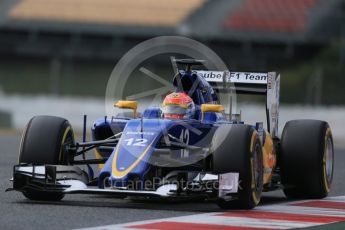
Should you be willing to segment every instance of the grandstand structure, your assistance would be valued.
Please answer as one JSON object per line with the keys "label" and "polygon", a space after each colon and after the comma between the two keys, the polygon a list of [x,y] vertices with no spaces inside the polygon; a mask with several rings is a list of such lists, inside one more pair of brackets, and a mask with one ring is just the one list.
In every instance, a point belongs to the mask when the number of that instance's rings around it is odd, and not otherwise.
{"label": "grandstand structure", "polygon": [[36,0],[23,0],[14,7],[9,13],[10,18],[18,20],[51,21],[71,23],[83,23],[119,25],[129,26],[133,25],[137,26],[158,27],[171,27],[180,23],[192,12],[203,4],[205,0],[176,1],[176,4],[172,5],[170,1],[144,0],[140,1],[126,0],[100,0],[96,2],[93,0],[58,0],[54,1]]}
{"label": "grandstand structure", "polygon": [[303,32],[303,30],[307,29],[308,17],[312,12],[313,7],[317,7],[317,0],[291,0],[287,1],[283,0],[248,0],[235,12],[227,17],[224,24],[225,29],[231,29],[239,31],[251,31],[274,32]]}
{"label": "grandstand structure", "polygon": [[[175,34],[193,37],[214,44],[218,41],[235,44],[243,42],[243,47],[248,47],[248,44],[266,43],[287,44],[290,50],[292,44],[314,43],[322,44],[339,35],[344,17],[344,1],[338,0],[234,0],[230,1],[224,0],[176,0],[172,1],[150,0],[50,0],[1,0],[0,4],[1,12],[0,22],[1,44],[11,42],[15,43],[17,37],[21,42],[21,47],[28,43],[32,48],[34,43],[39,43],[43,42],[50,46],[70,47],[71,45],[98,46],[97,41],[110,50],[116,49],[117,43],[127,49],[137,42],[154,36]],[[23,51],[30,53],[30,48],[23,46]],[[327,31],[327,37],[323,34]]]}
{"label": "grandstand structure", "polygon": [[51,69],[61,65],[59,60],[94,60],[108,62],[111,66],[131,48],[142,41],[156,36],[167,35],[180,35],[190,37],[200,41],[211,48],[222,57],[227,64],[235,68],[245,66],[246,70],[251,68],[258,70],[275,67],[283,63],[292,63],[309,57],[333,40],[345,37],[345,0],[186,0],[96,0],[0,0],[0,60],[11,58],[24,60],[29,59],[50,60]]}

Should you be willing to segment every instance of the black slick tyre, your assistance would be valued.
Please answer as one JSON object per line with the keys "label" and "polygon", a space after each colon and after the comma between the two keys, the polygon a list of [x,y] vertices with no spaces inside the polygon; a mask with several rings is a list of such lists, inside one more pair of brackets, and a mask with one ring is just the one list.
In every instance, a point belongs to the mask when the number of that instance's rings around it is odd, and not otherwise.
{"label": "black slick tyre", "polygon": [[[43,165],[47,164],[54,165],[67,165],[70,163],[71,159],[67,153],[65,145],[74,143],[74,134],[71,126],[67,120],[59,117],[49,116],[34,116],[29,122],[23,134],[19,152],[19,163],[24,163],[38,165]],[[24,196],[32,200],[61,200],[64,195],[59,193],[55,193],[36,191],[27,191],[23,192]]]}
{"label": "black slick tyre", "polygon": [[327,122],[315,120],[293,120],[286,124],[283,131],[281,141],[281,149],[279,159],[279,163],[281,171],[282,182],[284,186],[284,193],[289,198],[300,198],[306,199],[323,198],[327,196],[330,191],[333,177],[334,159],[334,155],[333,140],[331,130]]}
{"label": "black slick tyre", "polygon": [[257,132],[252,126],[246,125],[231,125],[227,126],[222,126],[218,128],[213,139],[213,167],[214,173],[219,174],[233,172],[239,172],[239,178],[238,199],[234,200],[226,200],[219,197],[218,204],[220,207],[225,209],[230,208],[251,209],[259,204],[263,187],[263,164],[262,147]]}

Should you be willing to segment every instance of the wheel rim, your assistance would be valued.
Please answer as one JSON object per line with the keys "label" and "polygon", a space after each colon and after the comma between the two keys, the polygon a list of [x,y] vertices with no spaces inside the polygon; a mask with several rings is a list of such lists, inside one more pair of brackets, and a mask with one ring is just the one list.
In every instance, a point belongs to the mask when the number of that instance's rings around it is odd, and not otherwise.
{"label": "wheel rim", "polygon": [[325,174],[328,185],[330,185],[331,181],[332,181],[333,169],[333,150],[332,139],[329,137],[327,137],[325,144],[324,162],[325,164]]}
{"label": "wheel rim", "polygon": [[62,143],[61,150],[61,161],[60,163],[69,165],[73,159],[68,152],[67,148],[70,144],[74,144],[74,135],[72,129],[73,128],[68,128],[70,129],[66,129],[66,135],[64,136],[61,145]]}
{"label": "wheel rim", "polygon": [[254,169],[253,171],[254,175],[253,177],[255,186],[254,190],[256,194],[256,196],[259,196],[261,192],[262,188],[261,177],[262,179],[262,163],[260,160],[261,155],[260,157],[261,152],[260,149],[261,147],[258,143],[255,147],[255,148],[253,156],[253,165]]}

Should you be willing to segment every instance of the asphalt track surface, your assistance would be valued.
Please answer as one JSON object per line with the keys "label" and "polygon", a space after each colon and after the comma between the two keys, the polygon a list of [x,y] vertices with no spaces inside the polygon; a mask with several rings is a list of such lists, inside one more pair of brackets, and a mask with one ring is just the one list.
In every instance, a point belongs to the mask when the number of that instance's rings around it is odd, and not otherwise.
{"label": "asphalt track surface", "polygon": [[[215,204],[208,202],[197,202],[193,201],[187,202],[170,203],[164,202],[137,202],[129,200],[116,199],[104,196],[84,195],[68,195],[60,202],[35,202],[25,199],[19,192],[9,192],[5,193],[5,189],[11,187],[11,183],[9,180],[12,176],[12,166],[17,162],[20,137],[18,134],[7,134],[1,133],[0,139],[0,229],[66,229],[81,228],[123,223],[153,219],[172,217],[221,211]],[[335,168],[333,186],[330,196],[345,195],[345,148],[335,148]],[[281,190],[276,192],[264,193],[262,200],[261,205],[278,203],[287,201]]]}

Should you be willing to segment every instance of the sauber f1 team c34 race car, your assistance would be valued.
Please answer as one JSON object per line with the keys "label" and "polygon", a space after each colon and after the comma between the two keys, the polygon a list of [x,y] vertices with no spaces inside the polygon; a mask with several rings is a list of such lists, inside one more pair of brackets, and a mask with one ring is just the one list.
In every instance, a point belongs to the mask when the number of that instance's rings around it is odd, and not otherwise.
{"label": "sauber f1 team c34 race car", "polygon": [[[114,106],[123,109],[130,109],[134,113],[120,113],[112,117],[105,117],[95,121],[92,126],[92,141],[85,141],[86,125],[85,115],[83,141],[77,142],[70,124],[66,119],[52,116],[35,116],[29,121],[23,134],[20,146],[19,163],[13,167],[13,188],[7,189],[22,192],[25,197],[32,200],[60,200],[67,194],[105,194],[120,198],[181,200],[195,198],[215,201],[222,208],[236,208],[250,209],[259,204],[262,192],[282,189],[288,198],[323,198],[330,192],[333,174],[334,156],[332,133],[327,122],[316,120],[295,120],[287,122],[280,138],[278,132],[280,75],[275,72],[264,73],[194,70],[192,66],[202,66],[203,60],[180,59],[175,62],[186,69],[179,69],[173,80],[174,92],[166,96],[161,107],[149,107],[139,116],[137,112],[138,103],[134,101],[117,101]],[[220,104],[219,95],[229,93],[262,95],[266,97],[266,117],[253,124],[246,124],[241,119],[240,114],[232,114],[230,105],[229,113],[224,113],[224,105]],[[93,149],[97,152],[95,159],[87,159],[84,154]],[[99,173],[95,177],[91,164],[99,165]]]}

